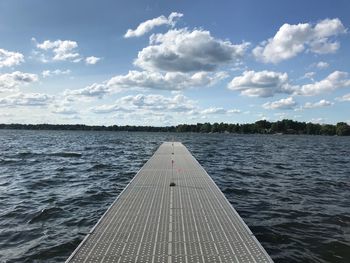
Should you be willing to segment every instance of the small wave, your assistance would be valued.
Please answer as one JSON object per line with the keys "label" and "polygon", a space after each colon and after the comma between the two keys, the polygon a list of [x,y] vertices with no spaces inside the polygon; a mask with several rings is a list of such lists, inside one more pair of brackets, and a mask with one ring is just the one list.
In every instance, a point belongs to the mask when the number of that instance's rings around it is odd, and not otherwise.
{"label": "small wave", "polygon": [[83,155],[81,153],[73,152],[58,152],[49,154],[51,156],[63,157],[68,158],[72,157],[79,158]]}
{"label": "small wave", "polygon": [[101,151],[113,151],[114,149],[115,148],[105,145],[97,145],[95,146],[88,146],[84,147],[84,150],[89,151],[93,150],[96,151],[96,150]]}
{"label": "small wave", "polygon": [[240,188],[232,188],[226,187],[228,188],[223,188],[223,190],[222,190],[224,194],[230,195],[231,194],[238,195],[242,196],[240,195],[246,195],[250,194],[250,191],[246,189]]}
{"label": "small wave", "polygon": [[248,176],[246,177],[251,176],[257,176],[257,175],[256,171],[252,172],[246,171],[240,170],[242,171],[237,171],[238,174],[242,176]]}
{"label": "small wave", "polygon": [[290,168],[285,166],[286,165],[281,164],[277,164],[276,163],[275,168],[283,170],[290,170]]}
{"label": "small wave", "polygon": [[67,167],[61,166],[63,167],[58,167],[54,170],[58,172],[68,171],[70,169]]}
{"label": "small wave", "polygon": [[329,261],[327,262],[348,262],[347,259],[349,259],[350,253],[350,247],[349,243],[337,240],[329,240],[323,243],[320,249],[324,255],[324,257],[328,259]]}
{"label": "small wave", "polygon": [[93,202],[97,202],[102,200],[106,200],[106,199],[111,197],[112,195],[113,194],[104,191],[100,191],[90,190],[86,192],[86,199],[87,199]]}
{"label": "small wave", "polygon": [[0,164],[9,164],[18,162],[23,160],[20,159],[18,158],[0,158]]}
{"label": "small wave", "polygon": [[34,155],[37,153],[31,152],[19,152],[18,151],[17,156],[21,157],[25,157]]}
{"label": "small wave", "polygon": [[235,172],[235,169],[231,167],[223,167],[221,170],[222,172],[229,173]]}
{"label": "small wave", "polygon": [[45,208],[40,211],[33,216],[29,221],[28,223],[31,224],[36,223],[42,221],[44,221],[52,217],[54,217],[59,213],[60,213],[65,210],[58,207],[53,207],[49,208]]}
{"label": "small wave", "polygon": [[32,262],[64,262],[70,254],[72,250],[74,250],[82,240],[84,236],[80,234],[78,237],[72,238],[65,240],[60,240],[60,243],[58,245],[53,243],[49,241],[38,247],[40,248],[39,251],[37,247],[29,250],[24,254],[20,256],[9,262],[23,262],[27,263]]}
{"label": "small wave", "polygon": [[93,165],[92,167],[88,168],[88,171],[92,171],[96,170],[107,169],[112,167],[112,165],[100,163]]}
{"label": "small wave", "polygon": [[42,152],[32,152],[28,151],[26,152],[18,152],[15,157],[22,158],[20,159],[24,158],[29,159],[27,158],[49,155],[47,156],[65,157],[81,157],[82,155],[81,153],[75,152],[65,152],[67,151],[59,152],[46,153]]}

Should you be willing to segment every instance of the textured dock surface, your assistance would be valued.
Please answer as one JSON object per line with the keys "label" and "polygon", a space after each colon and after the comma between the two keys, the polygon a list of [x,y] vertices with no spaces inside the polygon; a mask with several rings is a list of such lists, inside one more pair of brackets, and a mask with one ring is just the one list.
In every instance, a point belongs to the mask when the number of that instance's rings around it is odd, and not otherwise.
{"label": "textured dock surface", "polygon": [[[201,166],[185,147],[180,143],[164,142],[137,174],[66,262],[144,262],[148,263],[161,262],[175,263],[210,262],[272,262],[271,259],[220,190]],[[176,186],[170,187],[170,182],[175,182]]]}

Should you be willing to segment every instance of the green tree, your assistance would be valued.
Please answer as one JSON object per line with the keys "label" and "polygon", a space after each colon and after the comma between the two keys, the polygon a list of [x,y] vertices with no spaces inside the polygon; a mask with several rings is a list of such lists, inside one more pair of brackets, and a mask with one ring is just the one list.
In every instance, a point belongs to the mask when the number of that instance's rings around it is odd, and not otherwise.
{"label": "green tree", "polygon": [[218,123],[214,123],[211,128],[211,132],[214,133],[220,132],[219,129],[219,124]]}
{"label": "green tree", "polygon": [[321,130],[321,125],[319,124],[315,124],[310,122],[308,123],[307,123],[305,128],[306,130],[306,134],[313,135],[319,135]]}
{"label": "green tree", "polygon": [[209,123],[204,123],[201,127],[200,132],[207,133],[211,132],[211,124]]}
{"label": "green tree", "polygon": [[265,120],[258,120],[260,121],[256,121],[255,124],[256,128],[259,133],[268,133],[270,131],[271,127],[271,123]]}
{"label": "green tree", "polygon": [[336,133],[336,127],[333,125],[325,124],[323,125],[322,125],[320,130],[320,134],[325,135],[335,135]]}
{"label": "green tree", "polygon": [[337,135],[342,136],[350,135],[350,127],[347,123],[343,122],[340,122],[336,124],[336,133]]}

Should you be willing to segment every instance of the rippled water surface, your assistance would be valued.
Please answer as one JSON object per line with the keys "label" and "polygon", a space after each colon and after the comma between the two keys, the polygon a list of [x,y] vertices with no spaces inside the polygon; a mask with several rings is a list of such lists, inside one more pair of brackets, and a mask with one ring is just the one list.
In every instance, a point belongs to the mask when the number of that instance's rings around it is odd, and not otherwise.
{"label": "rippled water surface", "polygon": [[162,142],[173,137],[185,144],[212,177],[263,245],[275,262],[350,262],[350,137],[294,136],[207,134],[134,133],[110,132],[44,131],[22,131],[0,130],[0,262],[62,262],[66,259],[121,191]]}

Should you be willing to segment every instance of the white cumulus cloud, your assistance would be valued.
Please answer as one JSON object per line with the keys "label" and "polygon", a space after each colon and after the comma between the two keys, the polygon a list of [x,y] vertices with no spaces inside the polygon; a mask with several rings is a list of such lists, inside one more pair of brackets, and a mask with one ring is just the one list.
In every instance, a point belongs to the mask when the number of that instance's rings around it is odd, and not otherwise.
{"label": "white cumulus cloud", "polygon": [[92,98],[101,98],[111,92],[110,88],[104,84],[93,83],[93,84],[81,89],[74,89],[76,90],[66,89],[63,93],[64,97],[68,99],[68,100],[72,100],[75,98],[81,97]]}
{"label": "white cumulus cloud", "polygon": [[339,101],[350,101],[350,93],[344,95],[340,97],[335,98]]}
{"label": "white cumulus cloud", "polygon": [[45,78],[53,76],[66,75],[70,74],[72,72],[69,69],[65,70],[56,69],[54,70],[46,70],[42,71],[42,76]]}
{"label": "white cumulus cloud", "polygon": [[323,61],[321,61],[319,62],[315,65],[318,69],[324,69],[329,67],[329,63]]}
{"label": "white cumulus cloud", "polygon": [[85,59],[85,63],[90,65],[94,65],[101,60],[101,58],[93,56],[89,56],[91,57],[86,57]]}
{"label": "white cumulus cloud", "polygon": [[299,87],[297,91],[295,92],[297,95],[310,96],[317,95],[323,93],[330,92],[340,88],[349,87],[350,87],[350,80],[348,77],[349,74],[347,72],[335,71],[334,72],[330,74],[324,79],[310,84],[306,84]]}
{"label": "white cumulus cloud", "polygon": [[19,86],[32,83],[38,81],[38,77],[36,74],[26,73],[18,71],[14,71],[16,72],[0,74],[0,92],[16,90]]}
{"label": "white cumulus cloud", "polygon": [[213,74],[206,72],[199,72],[192,74],[176,72],[170,72],[163,74],[158,72],[136,71],[129,71],[129,73],[125,75],[119,75],[112,78],[107,82],[107,85],[112,88],[117,89],[145,88],[149,89],[172,90],[181,90],[192,87],[203,87],[212,85],[228,76],[224,73],[220,72]]}
{"label": "white cumulus cloud", "polygon": [[340,46],[339,42],[333,40],[334,37],[347,31],[342,22],[337,18],[334,19],[325,19],[314,25],[310,23],[297,24],[295,25],[287,24],[282,25],[274,37],[269,39],[253,49],[253,53],[257,60],[267,63],[277,63],[291,58],[307,49],[314,53],[323,54],[336,52]]}
{"label": "white cumulus cloud", "polygon": [[241,113],[241,110],[237,109],[226,109],[222,107],[209,107],[207,108],[201,109],[197,108],[187,112],[186,114],[188,115],[197,116],[197,117],[199,116],[203,118],[204,117],[208,115],[228,115],[237,114]]}
{"label": "white cumulus cloud", "polygon": [[316,73],[314,72],[306,72],[302,78],[305,79],[309,79],[313,81],[314,79],[314,77]]}
{"label": "white cumulus cloud", "polygon": [[153,94],[149,95],[139,94],[134,96],[130,95],[119,98],[114,104],[108,105],[103,105],[92,108],[91,110],[96,113],[124,112],[132,112],[134,113],[138,111],[149,112],[177,112],[177,113],[190,111],[196,108],[196,102],[187,98],[183,94],[178,94],[172,97],[168,97],[161,95],[157,95]]}
{"label": "white cumulus cloud", "polygon": [[227,74],[223,72],[212,73],[204,72],[199,72],[192,74],[176,72],[169,72],[165,74],[162,74],[158,72],[136,71],[130,71],[125,75],[118,75],[100,84],[96,83],[81,89],[72,90],[68,89],[64,91],[64,96],[71,99],[79,97],[91,97],[101,98],[107,94],[116,93],[121,91],[125,91],[143,89],[169,90],[173,91],[186,89],[194,87],[203,87],[210,86],[227,77]]}
{"label": "white cumulus cloud", "polygon": [[227,113],[230,114],[238,114],[242,112],[241,110],[237,109],[231,109],[227,110]]}
{"label": "white cumulus cloud", "polygon": [[223,108],[219,107],[200,108],[197,101],[192,100],[180,93],[170,96],[166,96],[158,94],[150,94],[146,95],[144,94],[130,95],[119,98],[112,104],[104,104],[90,108],[90,111],[99,114],[108,114],[113,113],[125,119],[144,116],[144,118],[140,120],[145,121],[147,117],[153,116],[164,117],[163,121],[172,119],[173,117],[182,119],[187,118],[191,119],[194,117],[204,117],[208,115],[236,114],[241,112],[240,110],[236,109],[227,110]]}
{"label": "white cumulus cloud", "polygon": [[0,98],[0,106],[12,107],[21,106],[46,106],[52,101],[53,97],[49,95],[40,93],[22,93],[20,92],[15,94],[7,96],[3,98]]}
{"label": "white cumulus cloud", "polygon": [[69,115],[77,114],[77,111],[71,107],[67,106],[59,105],[60,106],[55,106],[52,110],[51,112],[56,114]]}
{"label": "white cumulus cloud", "polygon": [[239,91],[242,95],[256,97],[271,97],[279,93],[286,94],[290,94],[304,96],[312,96],[334,91],[341,88],[350,87],[350,81],[348,72],[335,71],[327,76],[327,77],[319,81],[314,81],[313,79],[314,73],[308,73],[302,78],[311,78],[313,82],[308,84],[300,85],[294,85],[290,83],[287,73],[283,73],[271,71],[262,71],[258,72],[252,71],[246,71],[241,75],[236,77],[228,84],[228,88],[232,90]]}
{"label": "white cumulus cloud", "polygon": [[302,107],[305,109],[319,108],[324,107],[332,106],[334,103],[331,102],[324,99],[323,99],[318,102],[313,103],[309,102],[305,103],[306,104]]}
{"label": "white cumulus cloud", "polygon": [[289,84],[288,75],[287,73],[283,73],[271,71],[261,71],[257,72],[253,71],[244,71],[242,75],[234,78],[232,80],[228,85],[228,88],[232,90],[240,91],[242,95],[254,97],[271,97],[278,93],[286,93],[288,94],[293,92],[293,87]]}
{"label": "white cumulus cloud", "polygon": [[235,61],[243,56],[250,43],[244,43],[235,45],[228,41],[217,39],[211,36],[210,32],[198,29],[191,31],[187,29],[173,29],[164,34],[153,34],[150,38],[150,45],[144,48],[138,53],[138,57],[133,63],[143,69],[151,71],[189,72],[200,71],[215,71],[219,66]]}
{"label": "white cumulus cloud", "polygon": [[168,25],[172,27],[176,24],[177,19],[182,17],[184,15],[176,12],[172,12],[167,18],[163,15],[159,16],[159,17],[148,20],[141,23],[138,26],[135,30],[129,29],[127,31],[124,36],[125,38],[136,37],[142,36],[150,31],[154,28],[158,26],[164,25]]}
{"label": "white cumulus cloud", "polygon": [[200,113],[205,115],[212,114],[223,114],[227,113],[227,110],[221,107],[212,107],[205,109],[200,112]]}
{"label": "white cumulus cloud", "polygon": [[0,68],[6,67],[10,67],[18,65],[24,62],[24,55],[18,52],[14,52],[3,49],[0,48]]}
{"label": "white cumulus cloud", "polygon": [[76,50],[78,48],[78,44],[76,41],[68,40],[57,40],[53,41],[49,40],[46,40],[41,43],[37,43],[35,39],[32,39],[35,41],[36,45],[37,48],[44,51],[52,51],[53,55],[52,59],[56,61],[69,61],[78,62],[81,60],[80,55]]}
{"label": "white cumulus cloud", "polygon": [[297,104],[294,100],[293,97],[287,97],[289,98],[281,99],[276,101],[270,102],[268,102],[262,105],[264,109],[280,109],[289,110],[294,108]]}

